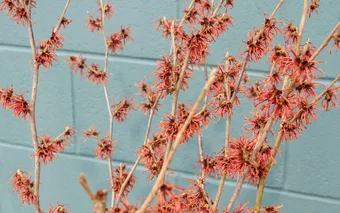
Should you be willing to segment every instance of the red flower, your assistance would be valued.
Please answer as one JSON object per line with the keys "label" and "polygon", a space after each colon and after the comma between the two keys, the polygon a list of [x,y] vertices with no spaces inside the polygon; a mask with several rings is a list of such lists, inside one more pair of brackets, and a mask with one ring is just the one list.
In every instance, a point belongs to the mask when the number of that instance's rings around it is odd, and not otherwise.
{"label": "red flower", "polygon": [[289,140],[291,141],[297,138],[298,134],[301,134],[302,132],[302,128],[299,126],[293,123],[288,123],[286,122],[281,125],[280,130],[283,131],[283,135],[282,140],[284,141]]}
{"label": "red flower", "polygon": [[95,138],[97,138],[99,136],[100,132],[97,131],[95,126],[92,126],[94,127],[87,129],[89,130],[84,131],[84,135],[86,138],[87,139],[88,139],[93,136]]}
{"label": "red flower", "polygon": [[79,70],[81,75],[83,75],[83,72],[86,66],[86,58],[85,58],[81,55],[77,56],[71,56],[66,60],[69,65],[69,70],[70,68],[71,72],[75,73]]}
{"label": "red flower", "polygon": [[123,50],[123,46],[122,42],[123,38],[122,38],[120,33],[112,33],[107,39],[106,41],[107,43],[108,48],[111,52],[111,54],[116,54],[117,50]]}
{"label": "red flower", "polygon": [[92,82],[94,84],[105,84],[107,80],[107,73],[102,71],[99,71],[99,65],[97,64],[92,64],[88,67],[88,71],[86,76],[88,80]]}
{"label": "red flower", "polygon": [[48,162],[53,162],[55,155],[56,154],[60,151],[59,150],[55,143],[53,138],[46,134],[42,135],[44,136],[38,136],[38,138],[40,141],[37,151],[32,155],[38,157],[38,160],[40,163],[41,159],[46,165]]}
{"label": "red flower", "polygon": [[10,89],[6,88],[0,88],[0,104],[3,108],[7,108],[11,105],[14,92],[13,87],[9,88]]}
{"label": "red flower", "polygon": [[317,15],[318,13],[317,9],[319,8],[319,1],[321,0],[312,0],[312,2],[309,6],[309,17],[311,17],[311,14],[315,11]]}
{"label": "red flower", "polygon": [[336,86],[338,87],[334,87],[330,89],[326,92],[324,100],[322,102],[323,109],[324,107],[326,111],[329,111],[329,105],[331,102],[331,105],[334,109],[334,107],[338,107],[337,100],[338,100],[338,96],[337,92],[338,93],[340,89],[340,86]]}
{"label": "red flower", "polygon": [[297,55],[291,48],[289,52],[293,55],[293,57],[287,56],[288,57],[283,57],[277,67],[279,71],[283,75],[290,74],[292,79],[296,79],[299,83],[301,83],[305,81],[309,82],[313,80],[315,78],[317,78],[315,72],[318,71],[322,74],[324,74],[324,72],[316,66],[320,63],[316,61],[310,61],[309,59],[311,55],[315,50],[315,47],[309,47],[305,53],[301,53],[300,55]]}
{"label": "red flower", "polygon": [[[66,19],[68,18],[63,17],[61,21],[61,26],[63,26],[65,30],[66,26],[67,26],[73,21],[70,19]],[[58,20],[60,20],[59,18]]]}
{"label": "red flower", "polygon": [[119,33],[120,33],[120,36],[123,41],[124,45],[127,42],[132,42],[133,40],[130,35],[132,34],[132,29],[131,31],[130,27],[122,27],[121,25],[121,29]]}
{"label": "red flower", "polygon": [[288,44],[292,44],[296,43],[298,35],[298,28],[291,23],[293,22],[290,22],[288,26],[284,29],[283,34],[284,32],[285,43]]}
{"label": "red flower", "polygon": [[256,111],[256,113],[251,112],[252,116],[251,118],[244,117],[244,120],[248,121],[248,123],[244,125],[244,130],[248,133],[253,133],[255,136],[259,134],[266,124],[268,120],[268,116],[267,116],[260,111]]}
{"label": "red flower", "polygon": [[162,120],[160,123],[159,127],[164,134],[168,141],[172,141],[175,140],[176,137],[179,130],[179,125],[176,121],[175,117],[169,114],[165,114],[166,120]]}
{"label": "red flower", "polygon": [[91,30],[89,31],[92,32],[96,31],[100,32],[102,28],[102,21],[101,17],[96,18],[90,17],[86,20],[88,20],[88,24],[87,22],[86,27],[87,27]]}
{"label": "red flower", "polygon": [[35,59],[35,63],[38,63],[39,65],[43,65],[47,70],[53,64],[53,60],[56,61],[57,59],[55,51],[55,48],[49,48],[48,43],[48,41],[42,40],[40,44],[40,53],[38,54],[37,55]]}
{"label": "red flower", "polygon": [[201,166],[201,171],[207,176],[212,175],[210,174],[214,175],[215,179],[217,176],[217,167],[216,169],[217,164],[214,157],[212,156],[204,155],[203,158],[203,160],[200,160],[199,163]]}
{"label": "red flower", "polygon": [[13,191],[19,193],[18,197],[22,200],[22,204],[26,204],[25,203],[29,205],[31,204],[35,204],[38,202],[38,198],[34,195],[33,190],[34,183],[31,180],[31,176],[29,173],[22,171],[19,168],[16,173],[10,178],[10,183],[13,187]]}
{"label": "red flower", "polygon": [[[111,189],[111,191],[112,189],[117,197],[121,189],[123,183],[126,179],[129,173],[129,171],[127,170],[125,165],[119,167],[113,172],[112,179],[114,184],[112,185]],[[122,192],[122,197],[127,197],[128,194],[132,189],[136,181],[136,179],[135,175],[132,175],[127,183],[127,184]]]}
{"label": "red flower", "polygon": [[[172,22],[171,20],[167,20],[165,17],[155,22],[158,23],[158,27],[157,25],[156,28],[157,31],[161,31],[163,37],[168,38],[171,34],[171,30]],[[184,38],[186,35],[185,31],[182,28],[182,26],[178,26],[180,25],[174,21],[174,30],[175,40],[176,40],[180,38]]]}
{"label": "red flower", "polygon": [[270,89],[266,90],[262,90],[257,98],[258,102],[256,105],[257,106],[261,104],[261,110],[263,110],[268,117],[271,113],[276,119],[276,117],[280,117],[284,115],[288,116],[292,110],[292,104],[290,100],[293,97],[285,97],[282,90],[278,89],[274,86],[271,86]]}
{"label": "red flower", "polygon": [[[114,4],[110,3],[106,3],[103,5],[104,11],[105,16],[109,19],[114,15],[114,10],[112,9],[116,6]],[[102,11],[102,8],[100,8],[99,11]]]}
{"label": "red flower", "polygon": [[308,97],[311,96],[315,97],[316,95],[315,91],[316,87],[319,84],[317,83],[310,82],[304,81],[306,82],[299,83],[297,87],[296,85],[295,91],[296,90],[298,91],[300,96]]}
{"label": "red flower", "polygon": [[98,139],[97,147],[96,147],[95,151],[94,151],[97,157],[97,158],[102,159],[106,159],[110,157],[111,157],[113,150],[114,152],[115,147],[112,145],[117,141],[115,140],[111,140],[107,137],[109,136],[105,136],[104,138],[100,140]]}
{"label": "red flower", "polygon": [[314,112],[315,109],[316,111],[316,107],[314,107],[318,104],[314,102],[313,103],[309,103],[307,98],[304,98],[300,97],[297,101],[297,105],[296,103],[297,108],[301,110],[301,115],[300,113],[298,120],[299,118],[299,124],[303,124],[304,122],[307,124],[311,124],[311,120],[315,120],[316,119],[316,115]]}
{"label": "red flower", "polygon": [[276,46],[270,51],[271,53],[269,57],[269,60],[272,62],[270,63],[276,62],[274,63],[279,63],[279,62],[282,58],[287,56],[287,54],[284,48],[279,44]]}
{"label": "red flower", "polygon": [[29,20],[29,12],[22,6],[16,5],[10,12],[11,17],[10,20],[14,20],[16,24],[23,24],[21,25],[26,26]]}
{"label": "red flower", "polygon": [[134,106],[133,99],[124,98],[117,104],[115,104],[112,106],[114,110],[113,109],[112,115],[116,119],[118,123],[120,123],[124,122],[127,116],[129,111],[134,110],[135,110]]}
{"label": "red flower", "polygon": [[28,102],[24,99],[23,94],[19,95],[16,95],[12,97],[12,102],[10,108],[11,110],[12,108],[14,112],[14,116],[18,116],[17,117],[21,116],[21,118],[25,120],[27,115],[31,112],[31,107]]}
{"label": "red flower", "polygon": [[64,37],[60,35],[57,34],[60,32],[54,32],[53,28],[52,30],[52,34],[48,41],[47,40],[47,45],[51,46],[52,48],[53,49],[58,47],[61,48],[63,47],[62,41],[64,41]]}

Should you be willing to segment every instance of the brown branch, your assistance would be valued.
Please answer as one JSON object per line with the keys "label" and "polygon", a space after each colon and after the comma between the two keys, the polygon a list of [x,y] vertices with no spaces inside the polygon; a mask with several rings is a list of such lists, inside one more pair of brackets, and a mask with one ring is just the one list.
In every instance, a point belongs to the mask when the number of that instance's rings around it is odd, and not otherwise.
{"label": "brown branch", "polygon": [[136,213],[144,213],[156,195],[159,189],[160,188],[164,178],[167,170],[175,154],[179,144],[182,140],[185,132],[194,116],[195,113],[205,96],[209,91],[212,84],[214,82],[216,70],[213,70],[210,75],[209,79],[205,85],[194,105],[191,109],[191,110],[186,120],[181,128],[178,133],[174,142],[172,150],[169,154],[168,158],[166,159],[152,189],[141,207]]}
{"label": "brown branch", "polygon": [[92,201],[93,202],[96,213],[105,213],[106,211],[106,207],[107,191],[105,190],[98,190],[94,195],[91,191],[89,186],[87,182],[86,176],[82,173],[81,173],[79,178],[79,182],[83,188],[87,193]]}
{"label": "brown branch", "polygon": [[321,52],[328,44],[329,42],[333,37],[338,28],[340,28],[340,22],[337,23],[337,24],[330,33],[325,40],[321,45],[311,57],[309,60],[309,61],[313,61]]}

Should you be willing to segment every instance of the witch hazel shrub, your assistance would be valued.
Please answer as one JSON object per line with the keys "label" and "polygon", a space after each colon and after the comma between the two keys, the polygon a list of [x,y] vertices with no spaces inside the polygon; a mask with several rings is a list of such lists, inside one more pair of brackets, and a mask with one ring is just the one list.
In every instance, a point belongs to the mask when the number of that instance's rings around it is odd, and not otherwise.
{"label": "witch hazel shrub", "polygon": [[[31,14],[39,2],[31,0],[3,0],[0,4],[0,10],[6,14],[12,22],[27,28],[32,55],[30,62],[33,77],[31,97],[10,82],[0,88],[0,105],[16,117],[29,121],[32,135],[34,166],[34,171],[26,171],[18,165],[19,169],[13,173],[10,182],[22,203],[33,206],[37,213],[47,212],[41,208],[39,191],[41,164],[48,164],[57,159],[57,155],[65,150],[76,132],[88,143],[95,144],[94,154],[97,158],[107,162],[109,179],[106,189],[91,189],[85,174],[80,174],[79,182],[93,203],[94,213],[173,212],[273,213],[280,212],[284,204],[262,205],[266,182],[272,167],[279,163],[275,158],[279,152],[281,144],[297,140],[316,119],[321,111],[328,111],[338,107],[339,75],[326,86],[318,81],[328,70],[321,70],[321,64],[326,62],[318,59],[320,53],[325,52],[330,55],[340,49],[340,21],[331,29],[320,46],[315,46],[312,40],[304,36],[304,28],[317,15],[322,4],[319,0],[304,0],[300,21],[291,22],[288,16],[280,19],[275,16],[285,2],[280,0],[274,9],[264,14],[263,22],[246,32],[244,38],[239,40],[239,51],[234,53],[227,50],[220,57],[221,63],[211,66],[207,66],[207,57],[212,55],[211,44],[218,42],[221,35],[239,22],[230,15],[234,7],[242,6],[232,0],[193,0],[186,3],[182,18],[177,19],[160,17],[153,23],[156,29],[169,43],[169,51],[161,55],[150,75],[137,82],[125,82],[135,84],[135,94],[122,94],[123,98],[119,100],[114,99],[108,86],[115,75],[110,72],[126,72],[111,69],[108,65],[109,57],[123,51],[126,45],[133,45],[134,32],[130,26],[121,26],[119,31],[106,30],[118,9],[112,1],[95,0],[96,8],[87,14],[85,27],[104,43],[102,62],[92,61],[82,53],[68,56],[66,61],[69,71],[96,87],[102,88],[100,96],[104,97],[108,124],[107,129],[100,129],[90,122],[87,129],[66,126],[56,137],[46,133],[38,136],[35,113],[39,81],[39,72],[48,70],[57,60],[57,50],[63,47],[64,40],[63,31],[73,21],[65,17],[70,1],[68,0],[55,26],[39,42],[35,39],[33,25],[38,25],[41,20],[32,20]],[[130,142],[115,140],[114,127],[122,124],[133,115],[130,111],[137,111],[148,117],[147,123],[139,125],[145,130],[145,136],[140,139],[140,147],[136,150],[123,150],[124,153],[134,154],[136,160],[132,166],[121,164],[116,168],[111,165],[120,144]],[[181,187],[169,181],[169,167],[177,151],[187,143],[194,143],[199,153],[197,160],[191,163],[200,168],[194,179],[188,179],[188,187]],[[209,153],[203,149],[203,144],[212,139],[203,137],[202,129],[211,127],[225,121],[224,140],[219,142],[219,152]],[[253,108],[244,117],[245,124],[240,137],[234,137],[230,127],[234,124],[235,111],[246,98]],[[235,203],[245,183],[257,186],[256,196],[251,201],[255,204]],[[133,191],[135,184],[152,184],[150,192],[146,197],[141,197],[138,203],[129,202],[129,193],[138,193]],[[193,83],[198,77],[205,80],[194,102],[183,101],[181,97],[188,96]],[[258,78],[251,77],[247,72],[252,65],[264,61],[269,65],[269,70]],[[221,200],[225,180],[236,180],[235,190],[229,200]],[[220,182],[216,192],[208,194],[205,180],[217,178]],[[67,205],[56,202],[47,211],[51,213],[67,213]],[[147,174],[147,180],[136,178],[134,172],[138,165],[142,166]],[[156,116],[161,116],[160,122],[153,124]],[[161,113],[168,105],[169,110]]]}

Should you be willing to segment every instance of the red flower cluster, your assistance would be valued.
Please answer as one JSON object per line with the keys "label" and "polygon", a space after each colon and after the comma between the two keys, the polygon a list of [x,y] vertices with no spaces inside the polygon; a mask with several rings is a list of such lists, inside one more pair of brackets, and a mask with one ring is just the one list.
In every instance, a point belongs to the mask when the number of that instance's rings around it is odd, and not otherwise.
{"label": "red flower cluster", "polygon": [[65,145],[70,143],[70,138],[71,138],[75,135],[75,131],[74,127],[65,127],[65,129],[63,133],[56,138],[54,139],[45,133],[43,136],[38,136],[39,141],[40,141],[38,145],[38,150],[32,155],[34,156],[38,156],[38,161],[42,161],[46,164],[49,162],[53,162],[54,159],[57,154],[65,150]]}
{"label": "red flower cluster", "polygon": [[[127,170],[125,165],[123,165],[114,170],[114,171],[112,175],[113,185],[111,186],[111,190],[113,190],[115,194],[117,197],[122,187],[122,185],[127,177],[129,173],[129,171]],[[127,183],[126,187],[123,189],[122,193],[122,197],[127,197],[128,194],[132,189],[136,181],[136,178],[133,174]]]}
{"label": "red flower cluster", "polygon": [[122,27],[121,25],[121,30],[118,32],[111,33],[111,34],[107,39],[106,41],[108,48],[111,52],[111,54],[116,54],[118,49],[119,50],[122,51],[123,49],[123,45],[125,45],[127,41],[128,42],[132,42],[133,40],[130,35],[131,35],[132,31],[131,31],[130,27]]}
{"label": "red flower cluster", "polygon": [[124,98],[118,103],[113,105],[112,108],[113,108],[112,115],[117,121],[119,123],[120,123],[124,122],[127,116],[129,111],[134,110],[135,110],[134,106],[133,99]]}
{"label": "red flower cluster", "polygon": [[34,183],[31,180],[31,176],[29,173],[22,171],[19,168],[16,173],[10,178],[10,183],[13,187],[13,191],[19,193],[18,197],[22,200],[22,204],[26,204],[30,205],[31,204],[35,204],[38,202],[38,198],[34,195],[33,190]]}
{"label": "red flower cluster", "polygon": [[13,110],[14,116],[19,117],[20,117],[25,120],[26,120],[27,116],[31,111],[31,107],[29,103],[29,102],[24,99],[24,93],[20,94],[21,95],[14,93],[13,87],[9,88],[0,88],[0,106],[8,110]]}
{"label": "red flower cluster", "polygon": [[92,82],[94,84],[105,84],[107,81],[107,77],[108,79],[107,73],[100,70],[100,66],[97,64],[89,64],[91,65],[86,64],[86,58],[81,55],[77,55],[79,56],[69,56],[67,60],[66,60],[69,65],[69,70],[70,68],[71,72],[75,73],[79,71],[81,76],[88,79],[88,81]]}
{"label": "red flower cluster", "polygon": [[141,157],[141,161],[143,162],[145,167],[149,173],[147,177],[153,180],[154,177],[157,177],[163,165],[165,148],[167,143],[167,140],[163,133],[158,133],[153,136],[152,140],[149,140],[146,144],[139,148],[138,152]]}
{"label": "red flower cluster", "polygon": [[107,158],[111,157],[112,153],[116,147],[112,145],[117,142],[116,140],[112,140],[108,137],[110,136],[104,136],[104,138],[100,139],[99,137],[100,131],[99,133],[96,129],[96,127],[92,126],[94,127],[90,128],[89,129],[84,131],[85,140],[90,139],[91,137],[95,139],[97,142],[97,146],[94,152],[99,159],[109,159]]}
{"label": "red flower cluster", "polygon": [[216,164],[216,168],[219,169],[221,174],[226,174],[234,179],[236,175],[241,175],[245,172],[248,172],[246,177],[248,181],[256,184],[259,178],[264,176],[268,174],[269,170],[267,168],[268,162],[274,163],[275,161],[274,157],[272,153],[272,148],[265,144],[256,155],[253,162],[251,161],[253,153],[255,146],[255,141],[251,139],[248,139],[244,136],[242,136],[238,139],[236,139],[232,142],[227,150],[227,156],[218,156],[215,158]]}
{"label": "red flower cluster", "polygon": [[[36,2],[35,0],[29,1],[6,0],[5,0],[4,0],[0,2],[0,12],[2,11],[6,11],[8,16],[10,16],[10,20],[12,20],[17,24],[21,24],[25,26],[29,23],[27,22],[30,21],[30,15],[28,9],[29,7],[34,8],[35,8]],[[28,3],[31,2],[30,4]]]}
{"label": "red flower cluster", "polygon": [[106,159],[110,157],[111,157],[112,153],[116,147],[112,145],[117,142],[115,141],[117,140],[110,140],[107,135],[102,139],[97,139],[98,142],[95,151],[94,151],[97,157],[97,158],[102,159]]}
{"label": "red flower cluster", "polygon": [[139,105],[141,112],[142,110],[145,114],[149,114],[152,108],[156,112],[161,105],[159,102],[160,97],[157,96],[159,96],[157,92],[158,91],[154,91],[153,86],[148,85],[142,81],[141,80],[138,84],[134,84],[137,85],[135,86],[141,89],[136,93],[139,94],[140,94],[146,102],[138,104],[138,107]]}

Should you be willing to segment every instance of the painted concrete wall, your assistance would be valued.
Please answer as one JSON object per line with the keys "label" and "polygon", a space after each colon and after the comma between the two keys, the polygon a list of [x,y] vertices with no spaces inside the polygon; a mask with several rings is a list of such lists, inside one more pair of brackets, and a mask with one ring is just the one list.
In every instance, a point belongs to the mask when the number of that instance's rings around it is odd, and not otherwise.
{"label": "painted concrete wall", "polygon": [[[283,144],[281,155],[277,159],[278,163],[271,173],[264,198],[264,204],[284,204],[283,213],[333,213],[340,212],[340,128],[340,110],[336,109],[328,113],[321,113],[318,120],[305,131],[305,135],[293,142]],[[107,114],[102,87],[92,85],[80,77],[69,72],[64,62],[67,56],[81,52],[90,60],[96,63],[101,63],[103,56],[103,47],[102,37],[95,33],[90,33],[85,27],[86,10],[92,11],[95,6],[94,1],[79,1],[73,0],[67,15],[74,20],[64,34],[66,38],[64,49],[58,52],[59,57],[58,62],[47,72],[41,71],[38,98],[37,113],[38,131],[39,135],[46,133],[55,136],[67,125],[74,125],[79,130],[85,129],[94,124],[102,131],[106,131],[108,126]],[[116,100],[136,92],[135,83],[152,72],[161,54],[169,52],[169,42],[164,40],[154,29],[153,21],[157,19],[156,15],[170,17],[179,17],[183,8],[183,0],[152,0],[138,1],[115,0],[117,13],[107,26],[107,30],[117,30],[122,25],[130,25],[134,32],[134,43],[117,55],[109,58],[109,70],[112,74],[109,86],[109,92]],[[60,155],[54,163],[42,167],[41,192],[41,202],[44,209],[57,202],[68,203],[70,212],[83,213],[91,212],[92,206],[88,198],[78,183],[79,172],[85,172],[93,188],[106,188],[108,184],[108,173],[106,163],[93,158],[94,143],[83,143],[84,137],[77,136],[65,153]],[[29,123],[13,117],[9,112],[0,108],[0,213],[23,213],[32,212],[32,208],[21,205],[8,183],[10,172],[21,166],[23,170],[32,171],[33,165]],[[0,13],[0,87],[13,84],[20,91],[26,90],[30,93],[32,77],[32,71],[28,62],[31,58],[26,29],[9,22],[5,14]],[[262,23],[264,12],[271,13],[277,1],[255,0],[236,1],[232,15],[235,19],[235,25],[212,46],[213,53],[209,60],[210,66],[220,62],[227,47],[232,54],[237,54],[242,44],[241,40],[247,38],[247,30]],[[114,124],[114,136],[118,141],[118,149],[113,158],[113,162],[116,167],[121,162],[129,164],[135,161],[137,155],[130,153],[141,145],[146,126],[147,119],[142,113],[134,112],[123,125]],[[321,1],[320,15],[307,20],[305,38],[309,37],[316,46],[320,45],[325,37],[340,19],[340,1],[336,0]],[[33,20],[37,22],[34,27],[37,40],[48,36],[62,10],[65,1],[47,1],[38,1],[37,9],[33,12]],[[198,154],[196,140],[186,144],[178,151],[171,166],[175,173],[169,180],[181,185],[187,184],[184,178],[192,178],[197,168],[193,166]],[[203,132],[205,153],[211,153],[217,151],[223,142],[225,125],[223,121],[219,121]],[[328,63],[321,66],[327,74],[320,81],[327,83],[340,72],[339,65],[340,54],[339,50],[329,57],[325,54],[321,54],[320,60],[327,59]],[[287,0],[278,13],[279,18],[288,17],[298,25],[302,8],[302,1]],[[136,173],[139,181],[130,196],[132,202],[136,202],[139,198],[146,196],[150,189],[143,167],[139,166]],[[251,106],[247,100],[242,100],[242,105],[236,110],[231,131],[234,137],[240,135],[244,116],[248,115]],[[191,83],[190,95],[180,95],[180,101],[193,101],[203,83],[203,72],[197,72]],[[226,206],[236,182],[227,180],[220,207]],[[269,69],[265,62],[250,66],[249,74],[255,77],[261,75]],[[238,201],[245,202],[254,198],[255,190],[254,186],[245,186]],[[207,183],[209,192],[214,196],[219,180],[211,179]],[[170,107],[166,103],[153,124],[153,132],[162,116]]]}

